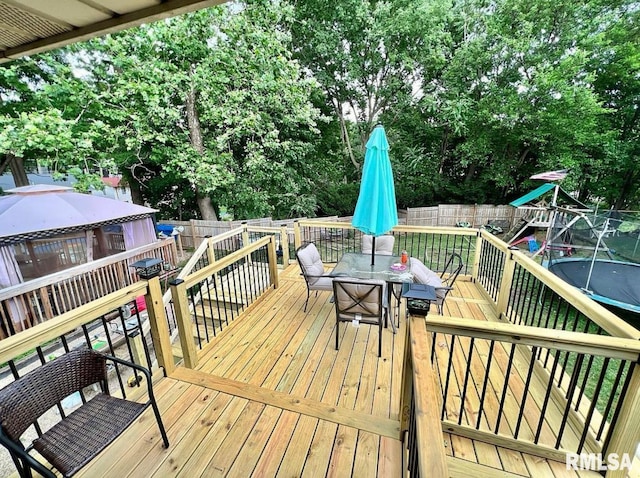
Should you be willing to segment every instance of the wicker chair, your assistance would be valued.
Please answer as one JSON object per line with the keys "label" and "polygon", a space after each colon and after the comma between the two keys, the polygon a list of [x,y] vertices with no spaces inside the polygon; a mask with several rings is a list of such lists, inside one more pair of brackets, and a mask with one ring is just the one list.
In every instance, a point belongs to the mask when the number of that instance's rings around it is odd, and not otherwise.
{"label": "wicker chair", "polygon": [[[0,443],[8,449],[21,477],[31,477],[32,469],[44,477],[55,478],[55,474],[28,453],[32,449],[39,453],[65,477],[72,476],[112,442],[151,405],[166,449],[169,445],[167,437],[153,393],[150,372],[145,368],[118,358],[104,355],[89,349],[80,349],[68,353],[32,371],[0,390]],[[36,423],[39,417],[66,397],[96,383],[101,385],[102,391],[79,407],[37,438],[26,449],[19,439],[30,425]],[[110,397],[107,386],[107,360],[130,367],[144,373],[148,388],[148,401],[144,403]]]}

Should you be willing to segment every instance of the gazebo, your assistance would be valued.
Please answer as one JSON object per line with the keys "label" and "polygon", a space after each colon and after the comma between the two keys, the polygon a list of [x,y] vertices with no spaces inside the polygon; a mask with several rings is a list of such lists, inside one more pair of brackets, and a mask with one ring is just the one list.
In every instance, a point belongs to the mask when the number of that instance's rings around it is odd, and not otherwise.
{"label": "gazebo", "polygon": [[153,216],[157,210],[107,198],[74,192],[72,188],[47,185],[34,185],[7,190],[10,195],[0,196],[0,289],[111,255],[155,242],[157,238],[154,226]]}

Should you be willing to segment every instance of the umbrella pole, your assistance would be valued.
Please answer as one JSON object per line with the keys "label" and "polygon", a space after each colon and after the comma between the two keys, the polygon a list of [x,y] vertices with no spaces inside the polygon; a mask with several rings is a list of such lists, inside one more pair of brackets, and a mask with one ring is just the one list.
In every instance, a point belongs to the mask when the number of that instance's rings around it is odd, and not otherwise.
{"label": "umbrella pole", "polygon": [[375,243],[376,239],[375,234],[372,238],[372,253],[371,262],[371,266],[374,266],[375,260],[375,253],[376,247]]}

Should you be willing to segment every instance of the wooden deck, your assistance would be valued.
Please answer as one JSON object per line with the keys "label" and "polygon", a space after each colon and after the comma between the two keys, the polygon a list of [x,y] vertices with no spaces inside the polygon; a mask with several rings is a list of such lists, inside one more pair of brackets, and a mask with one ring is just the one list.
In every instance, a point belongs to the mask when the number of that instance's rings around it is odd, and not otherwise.
{"label": "wooden deck", "polygon": [[[382,357],[377,357],[377,329],[369,326],[353,327],[341,323],[339,351],[335,350],[335,315],[329,292],[321,292],[311,297],[307,314],[302,311],[306,290],[296,264],[281,272],[279,289],[266,294],[201,352],[199,366],[193,371],[180,366],[171,377],[159,380],[155,389],[171,445],[164,450],[150,410],[77,476],[183,477],[210,476],[247,477],[297,476],[312,477],[325,476],[402,477],[404,455],[399,436],[400,384],[407,326],[403,319],[397,335],[384,328]],[[451,476],[515,477],[556,477],[601,476],[593,473],[567,471],[564,463],[554,462],[516,451],[446,433],[444,437]],[[445,306],[444,315],[488,320],[494,312],[473,283],[459,279]]]}

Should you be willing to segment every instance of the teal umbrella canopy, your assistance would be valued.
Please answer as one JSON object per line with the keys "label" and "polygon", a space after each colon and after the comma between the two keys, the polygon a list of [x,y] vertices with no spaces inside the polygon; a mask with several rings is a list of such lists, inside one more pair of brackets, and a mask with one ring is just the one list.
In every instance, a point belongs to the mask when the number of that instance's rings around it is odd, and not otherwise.
{"label": "teal umbrella canopy", "polygon": [[[359,195],[352,221],[352,225],[364,233],[375,237],[385,234],[398,224],[397,209],[393,176],[388,152],[389,147],[384,128],[379,125],[373,131],[366,145],[366,153]],[[375,244],[372,250],[375,251]]]}

